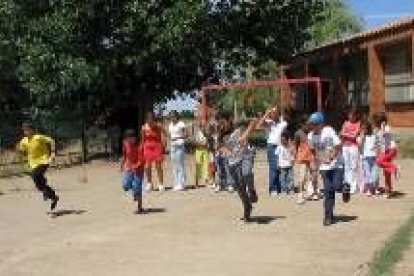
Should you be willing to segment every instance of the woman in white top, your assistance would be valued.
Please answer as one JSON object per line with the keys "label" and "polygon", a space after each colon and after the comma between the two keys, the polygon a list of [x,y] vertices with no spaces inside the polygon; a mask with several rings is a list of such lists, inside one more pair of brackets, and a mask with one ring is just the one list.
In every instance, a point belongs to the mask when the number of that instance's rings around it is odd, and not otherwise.
{"label": "woman in white top", "polygon": [[185,140],[187,136],[185,124],[179,120],[178,112],[173,110],[170,114],[171,118],[171,122],[168,129],[170,138],[170,152],[172,173],[174,177],[174,185],[173,189],[176,191],[184,190],[186,179],[185,164],[184,166],[185,158]]}

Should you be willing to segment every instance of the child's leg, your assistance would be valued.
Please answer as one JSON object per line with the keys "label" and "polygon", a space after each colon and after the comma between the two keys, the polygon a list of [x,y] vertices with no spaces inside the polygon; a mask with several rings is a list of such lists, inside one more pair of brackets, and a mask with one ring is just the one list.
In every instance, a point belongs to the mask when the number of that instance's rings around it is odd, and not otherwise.
{"label": "child's leg", "polygon": [[392,180],[391,178],[392,174],[384,170],[384,178],[385,192],[388,196],[391,195],[392,191]]}
{"label": "child's leg", "polygon": [[294,183],[293,179],[294,181],[293,172],[293,167],[291,167],[287,169],[287,189],[289,193],[294,193]]}
{"label": "child's leg", "polygon": [[[152,162],[146,162],[145,165],[145,173],[147,180],[148,186],[153,186],[152,185]],[[153,187],[149,187],[151,188]]]}
{"label": "child's leg", "polygon": [[237,164],[228,168],[234,181],[234,186],[242,202],[244,211],[244,215],[243,218],[247,221],[249,221],[252,208],[252,207],[248,194],[247,195],[246,183],[243,178],[241,164]]}
{"label": "child's leg", "polygon": [[136,173],[135,172],[133,176],[132,187],[134,195],[134,201],[137,201],[137,212],[141,212],[140,213],[143,211],[142,200],[142,176],[141,176]]}
{"label": "child's leg", "polygon": [[210,180],[209,173],[209,153],[207,149],[203,149],[202,156],[202,178],[206,185],[209,181]]}
{"label": "child's leg", "polygon": [[392,163],[392,161],[396,155],[397,153],[396,149],[390,149],[388,150],[387,150],[383,153],[379,154],[376,161],[377,161],[378,166],[380,166],[385,171],[391,174],[394,174],[397,170],[398,169],[396,165]]}
{"label": "child's leg", "polygon": [[195,181],[196,179],[195,185],[198,186],[201,178],[202,163],[201,158],[202,158],[201,153],[202,152],[198,149],[196,149],[195,152],[195,160],[196,164]]}
{"label": "child's leg", "polygon": [[133,181],[134,181],[133,177],[133,172],[127,171],[126,170],[123,174],[122,185],[123,190],[126,192],[132,189],[133,187]]}
{"label": "child's leg", "polygon": [[44,176],[47,170],[48,166],[46,165],[41,165],[31,171],[30,175],[36,187],[39,191],[43,193],[43,196],[45,200],[49,199],[53,200],[57,198],[55,191],[47,184],[47,180]]}

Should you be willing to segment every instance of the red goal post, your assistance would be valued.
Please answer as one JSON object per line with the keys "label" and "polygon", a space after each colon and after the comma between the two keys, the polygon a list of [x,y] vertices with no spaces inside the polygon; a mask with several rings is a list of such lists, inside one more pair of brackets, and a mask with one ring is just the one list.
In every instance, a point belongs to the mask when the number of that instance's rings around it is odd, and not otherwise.
{"label": "red goal post", "polygon": [[[312,84],[316,86],[317,107],[318,111],[322,111],[323,107],[322,92],[322,82],[330,80],[325,80],[319,77],[308,77],[304,78],[282,78],[274,80],[260,80],[248,81],[237,83],[216,84],[206,85],[202,86],[201,91],[202,97],[201,102],[202,112],[202,116],[203,122],[207,122],[208,118],[207,93],[216,91],[224,89],[233,89],[255,87],[262,87],[275,86],[279,87],[288,86],[294,84]],[[284,106],[283,97],[280,97],[281,101],[281,106]]]}

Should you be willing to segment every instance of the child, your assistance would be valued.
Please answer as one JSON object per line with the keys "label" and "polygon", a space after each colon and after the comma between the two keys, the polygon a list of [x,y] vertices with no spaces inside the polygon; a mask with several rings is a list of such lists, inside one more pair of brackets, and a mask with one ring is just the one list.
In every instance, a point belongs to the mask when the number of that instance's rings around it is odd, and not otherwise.
{"label": "child", "polygon": [[198,187],[200,182],[204,182],[207,185],[209,181],[209,171],[208,173],[210,157],[209,159],[208,141],[200,121],[197,128],[195,132],[195,137],[194,141],[195,147],[195,155],[196,169],[195,186]]}
{"label": "child", "polygon": [[221,132],[218,149],[221,155],[222,155],[228,160],[229,170],[232,178],[234,182],[234,186],[242,202],[244,210],[244,214],[242,219],[246,222],[250,222],[251,220],[252,203],[257,202],[257,196],[252,182],[248,180],[243,172],[244,151],[246,150],[247,144],[247,138],[254,128],[256,124],[256,120],[252,120],[245,130],[243,125],[233,129],[230,118],[227,116],[221,116],[220,125],[221,123]]}
{"label": "child", "polygon": [[379,152],[376,159],[376,162],[379,167],[383,169],[385,186],[385,197],[389,199],[392,195],[392,181],[391,177],[393,173],[397,179],[398,178],[399,172],[399,168],[391,161],[396,157],[397,153],[397,145],[388,122],[387,116],[384,112],[380,112],[373,115],[373,121],[375,129],[376,136],[378,141]]}
{"label": "child", "polygon": [[142,204],[142,183],[144,171],[144,163],[142,153],[142,148],[139,144],[134,130],[129,129],[125,133],[122,145],[121,171],[123,171],[123,183],[122,185],[125,192],[132,190],[133,196],[134,201],[137,201],[137,209],[134,214],[143,214],[144,210]]}
{"label": "child", "polygon": [[360,163],[360,158],[359,149],[357,141],[357,137],[359,136],[360,128],[359,114],[355,108],[352,108],[348,114],[348,120],[344,123],[341,131],[342,145],[342,150],[344,162],[344,181],[351,186],[351,193],[357,192],[358,188],[358,175]]}
{"label": "child", "polygon": [[281,190],[288,195],[293,191],[293,168],[294,154],[290,144],[289,138],[289,134],[285,131],[281,135],[280,145],[276,150],[276,154],[278,157],[279,181],[281,185]]}
{"label": "child", "polygon": [[341,154],[341,141],[333,128],[324,124],[324,115],[320,112],[314,112],[309,119],[311,130],[308,137],[310,147],[313,152],[316,161],[319,165],[319,170],[323,180],[324,206],[324,215],[323,226],[330,226],[335,220],[334,216],[335,196],[335,191],[342,191],[344,203],[350,201],[350,190],[349,185],[343,182],[343,162]]}
{"label": "child", "polygon": [[30,175],[36,187],[43,195],[43,200],[51,200],[51,210],[55,209],[59,200],[59,196],[57,196],[54,190],[47,184],[47,180],[44,175],[53,159],[53,154],[55,150],[55,143],[53,139],[37,132],[34,126],[30,123],[27,122],[22,124],[22,128],[24,137],[17,146],[17,151],[27,154],[28,163],[31,170]]}
{"label": "child", "polygon": [[[297,173],[295,178],[299,192],[297,204],[302,204],[306,201],[307,185],[310,178],[311,172],[311,163],[313,159],[312,153],[310,149],[307,137],[308,126],[307,121],[308,119],[306,115],[301,118],[300,127],[294,134],[295,149],[296,155],[295,157],[296,161],[296,169]],[[314,187],[314,190],[317,191],[317,187]],[[319,199],[318,195],[316,195],[316,199]]]}
{"label": "child", "polygon": [[376,146],[376,136],[373,131],[372,125],[367,121],[362,125],[360,140],[361,149],[363,161],[363,170],[364,188],[363,192],[368,196],[374,195],[378,184],[378,168],[375,162],[378,150]]}

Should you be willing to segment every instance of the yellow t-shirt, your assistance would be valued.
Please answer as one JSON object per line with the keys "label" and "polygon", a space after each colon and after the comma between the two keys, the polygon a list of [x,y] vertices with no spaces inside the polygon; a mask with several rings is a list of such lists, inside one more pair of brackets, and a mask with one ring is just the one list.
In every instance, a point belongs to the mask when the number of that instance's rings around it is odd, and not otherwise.
{"label": "yellow t-shirt", "polygon": [[20,150],[26,152],[28,160],[29,167],[33,169],[41,165],[45,165],[51,163],[51,158],[50,145],[53,141],[53,139],[47,136],[39,134],[36,134],[30,137],[24,137],[20,142],[18,146]]}

